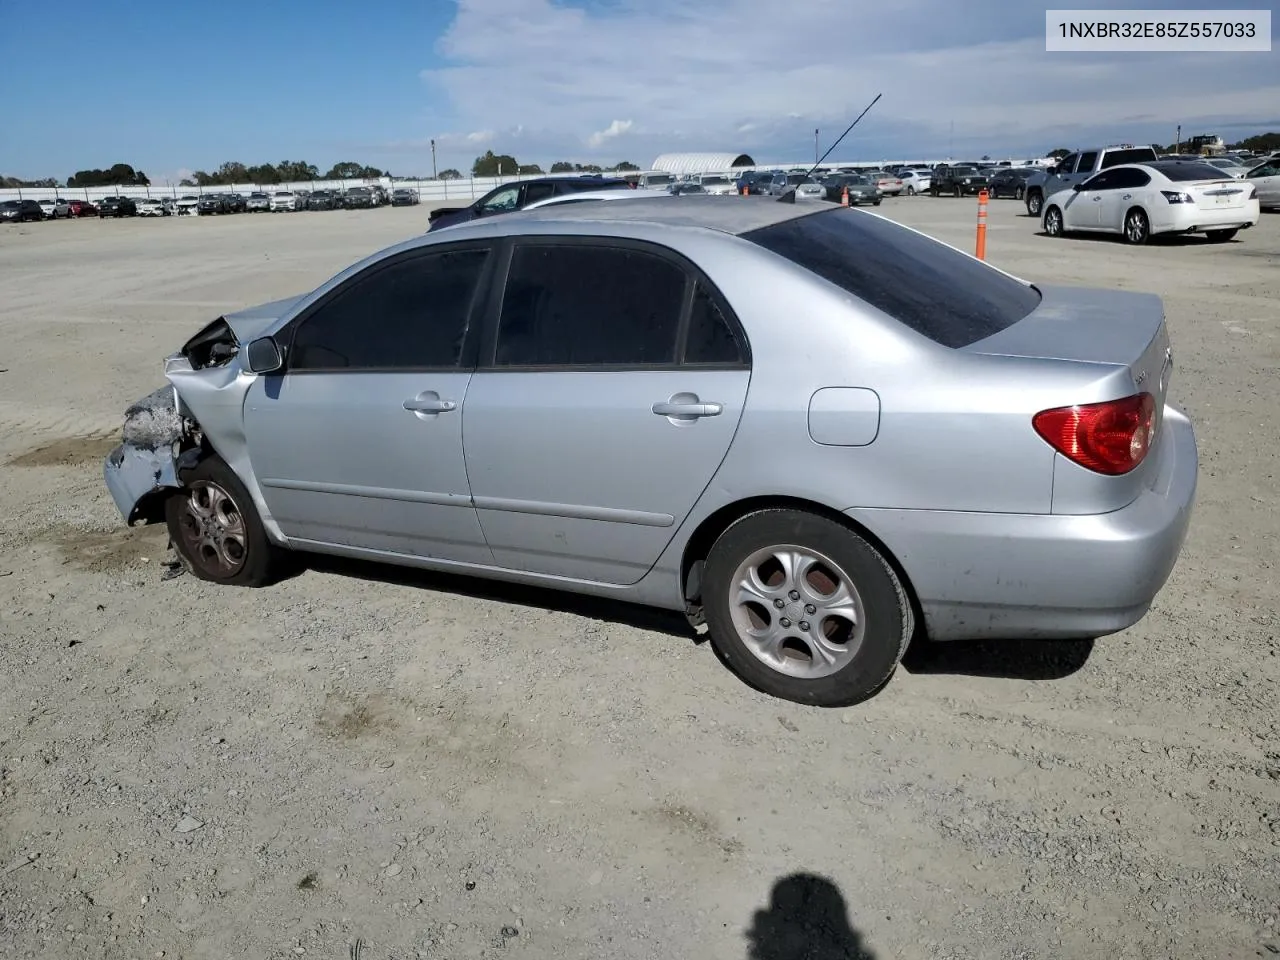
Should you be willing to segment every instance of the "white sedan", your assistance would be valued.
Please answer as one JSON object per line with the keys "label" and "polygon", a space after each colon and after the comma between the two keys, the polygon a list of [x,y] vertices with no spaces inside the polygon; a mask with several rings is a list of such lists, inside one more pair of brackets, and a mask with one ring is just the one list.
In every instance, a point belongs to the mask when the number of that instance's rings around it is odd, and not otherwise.
{"label": "white sedan", "polygon": [[913,169],[900,170],[898,176],[904,185],[903,192],[909,196],[928,192],[931,186],[932,170]]}
{"label": "white sedan", "polygon": [[1162,160],[1139,164],[1127,164],[1111,167],[1069,189],[1057,191],[1045,200],[1042,221],[1045,234],[1056,237],[1072,231],[1119,233],[1131,244],[1142,244],[1155,234],[1205,233],[1212,242],[1229,242],[1239,230],[1255,226],[1261,217],[1257,190],[1250,182],[1225,176],[1221,170],[1199,161]]}
{"label": "white sedan", "polygon": [[152,198],[144,200],[137,201],[137,212],[139,217],[161,217],[169,214],[162,199]]}

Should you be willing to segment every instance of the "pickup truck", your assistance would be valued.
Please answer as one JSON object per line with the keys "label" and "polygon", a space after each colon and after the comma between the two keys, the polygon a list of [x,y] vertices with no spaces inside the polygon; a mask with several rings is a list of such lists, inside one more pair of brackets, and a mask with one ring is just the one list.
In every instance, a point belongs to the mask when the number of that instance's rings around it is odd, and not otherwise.
{"label": "pickup truck", "polygon": [[1158,160],[1158,155],[1153,147],[1123,144],[1080,150],[1061,159],[1055,165],[1033,175],[1026,180],[1024,199],[1028,214],[1037,218],[1041,215],[1045,198],[1060,190],[1068,189],[1101,171],[1120,164],[1143,163]]}

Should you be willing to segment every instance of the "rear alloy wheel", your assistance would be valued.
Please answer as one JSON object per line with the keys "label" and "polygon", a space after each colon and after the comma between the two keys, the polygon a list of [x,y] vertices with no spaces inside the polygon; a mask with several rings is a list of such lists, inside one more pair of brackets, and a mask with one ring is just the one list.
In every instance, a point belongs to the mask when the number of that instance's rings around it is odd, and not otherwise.
{"label": "rear alloy wheel", "polygon": [[913,186],[907,186],[905,192],[907,196],[914,196],[916,192]]}
{"label": "rear alloy wheel", "polygon": [[1048,208],[1045,212],[1043,222],[1043,227],[1045,234],[1051,237],[1061,237],[1065,235],[1064,222],[1063,215],[1060,209],[1055,205]]}
{"label": "rear alloy wheel", "polygon": [[1014,198],[1019,201],[1023,201],[1025,191],[1022,186],[1017,186],[1015,189]]}
{"label": "rear alloy wheel", "polygon": [[1126,214],[1124,224],[1124,236],[1127,243],[1138,245],[1146,243],[1150,236],[1150,230],[1149,221],[1144,211],[1139,208],[1133,208]]}
{"label": "rear alloy wheel", "polygon": [[729,667],[750,685],[771,695],[799,703],[829,707],[851,705],[872,696],[892,677],[914,630],[914,615],[902,584],[889,564],[869,543],[841,524],[816,515],[790,509],[770,509],[750,514],[733,524],[713,545],[704,570],[702,604],[713,645]]}
{"label": "rear alloy wheel", "polygon": [[1034,217],[1039,217],[1043,207],[1043,195],[1038,189],[1027,193],[1025,202],[1028,214]]}
{"label": "rear alloy wheel", "polygon": [[1213,243],[1223,243],[1228,242],[1234,238],[1239,231],[1236,229],[1227,229],[1225,230],[1215,230],[1207,231],[1206,235],[1209,241]]}
{"label": "rear alloy wheel", "polygon": [[248,491],[226,463],[214,454],[202,461],[184,477],[185,487],[165,501],[165,514],[171,540],[185,568],[200,579],[228,585],[261,586],[274,582],[284,569],[286,552],[269,541]]}

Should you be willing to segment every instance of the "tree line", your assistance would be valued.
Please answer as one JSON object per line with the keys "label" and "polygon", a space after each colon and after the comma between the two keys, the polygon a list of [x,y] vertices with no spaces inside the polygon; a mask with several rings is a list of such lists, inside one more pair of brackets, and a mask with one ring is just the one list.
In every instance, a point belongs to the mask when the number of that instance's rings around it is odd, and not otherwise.
{"label": "tree line", "polygon": [[222,163],[213,173],[197,169],[190,178],[182,180],[179,185],[186,187],[241,184],[275,184],[319,180],[338,180],[389,177],[391,173],[378,168],[349,161],[336,163],[322,176],[317,165],[301,161],[283,161],[274,165],[269,163],[250,165],[233,161]]}
{"label": "tree line", "polygon": [[[477,178],[516,175],[541,175],[546,173],[539,164],[520,164],[514,156],[504,154],[498,155],[491,150],[476,158],[472,166],[472,176]],[[568,173],[602,173],[606,169],[618,171],[637,171],[641,168],[627,160],[608,168],[593,164],[582,164],[565,161],[558,161],[551,164],[549,172],[553,174]],[[457,174],[457,170],[448,170],[439,175],[441,179],[448,179],[445,174]]]}

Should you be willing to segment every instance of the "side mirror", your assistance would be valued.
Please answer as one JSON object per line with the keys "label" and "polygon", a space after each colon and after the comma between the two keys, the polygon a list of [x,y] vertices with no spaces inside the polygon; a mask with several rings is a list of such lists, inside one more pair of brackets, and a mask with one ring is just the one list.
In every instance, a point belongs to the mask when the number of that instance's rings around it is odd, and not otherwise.
{"label": "side mirror", "polygon": [[1074,184],[1072,188],[1074,192],[1080,192],[1085,188],[1085,184],[1083,182],[1079,182]]}
{"label": "side mirror", "polygon": [[252,341],[245,350],[246,364],[249,371],[256,374],[265,374],[279,370],[283,365],[282,353],[278,344],[271,335]]}

